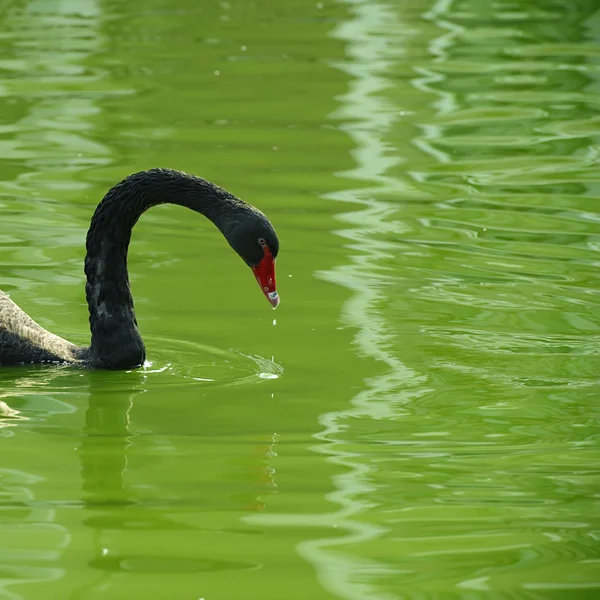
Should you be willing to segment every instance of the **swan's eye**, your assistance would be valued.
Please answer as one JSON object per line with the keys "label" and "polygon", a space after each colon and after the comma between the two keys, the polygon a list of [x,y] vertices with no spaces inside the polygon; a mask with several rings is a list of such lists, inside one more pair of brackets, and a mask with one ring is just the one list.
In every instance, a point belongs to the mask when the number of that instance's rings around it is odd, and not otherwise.
{"label": "swan's eye", "polygon": [[264,238],[260,237],[257,241],[258,243],[261,247],[265,247],[266,245],[266,240]]}

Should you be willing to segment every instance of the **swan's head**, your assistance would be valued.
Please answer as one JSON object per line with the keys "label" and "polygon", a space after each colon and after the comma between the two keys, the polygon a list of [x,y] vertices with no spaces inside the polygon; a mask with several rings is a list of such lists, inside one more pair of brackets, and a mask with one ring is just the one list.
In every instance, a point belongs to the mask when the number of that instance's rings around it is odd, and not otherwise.
{"label": "swan's head", "polygon": [[271,223],[263,213],[252,207],[251,210],[244,210],[240,212],[236,219],[228,222],[223,231],[229,243],[232,247],[252,270],[261,289],[274,309],[279,305],[280,299],[276,287],[275,263],[279,250],[279,242],[278,237]]}

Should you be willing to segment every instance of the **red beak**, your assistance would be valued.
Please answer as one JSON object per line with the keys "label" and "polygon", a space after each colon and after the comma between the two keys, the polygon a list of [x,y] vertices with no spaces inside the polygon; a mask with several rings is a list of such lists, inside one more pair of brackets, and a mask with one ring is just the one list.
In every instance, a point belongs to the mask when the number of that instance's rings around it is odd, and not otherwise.
{"label": "red beak", "polygon": [[280,299],[276,289],[275,266],[275,261],[268,246],[264,246],[264,254],[263,258],[258,265],[252,268],[253,271],[258,283],[266,297],[275,309],[280,304]]}

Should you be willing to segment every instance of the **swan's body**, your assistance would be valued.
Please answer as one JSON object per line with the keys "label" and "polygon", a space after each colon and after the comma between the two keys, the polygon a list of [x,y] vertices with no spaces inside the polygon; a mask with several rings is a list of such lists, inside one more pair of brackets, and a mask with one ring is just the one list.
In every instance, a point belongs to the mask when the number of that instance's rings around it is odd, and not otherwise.
{"label": "swan's body", "polygon": [[15,304],[7,295],[0,291],[0,365],[10,364],[52,362],[75,362],[81,359],[81,350],[73,344],[49,332],[40,326]]}
{"label": "swan's body", "polygon": [[154,169],[129,176],[110,190],[95,211],[87,236],[85,266],[87,299],[90,312],[91,346],[81,348],[42,328],[13,302],[8,296],[0,291],[0,366],[49,362],[72,363],[101,368],[131,368],[141,365],[145,359],[145,348],[137,326],[127,272],[127,254],[132,228],[145,210],[160,203],[176,203],[203,214],[219,228],[232,247],[252,269],[264,293],[275,308],[279,302],[275,286],[274,262],[279,248],[278,238],[270,222],[260,211],[206,180],[172,170]]}

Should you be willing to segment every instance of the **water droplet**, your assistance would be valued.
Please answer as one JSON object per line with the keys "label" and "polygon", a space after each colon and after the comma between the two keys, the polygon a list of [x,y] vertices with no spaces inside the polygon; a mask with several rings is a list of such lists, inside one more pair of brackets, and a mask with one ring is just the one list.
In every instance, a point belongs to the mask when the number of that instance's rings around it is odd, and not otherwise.
{"label": "water droplet", "polygon": [[242,45],[241,47],[241,51],[244,52],[246,52],[247,48],[245,45]]}
{"label": "water droplet", "polygon": [[220,71],[219,70],[215,70],[214,73],[215,76],[219,76],[220,75]]}
{"label": "water droplet", "polygon": [[276,319],[273,319],[273,325],[276,325],[277,322]]}
{"label": "water droplet", "polygon": [[259,373],[259,378],[264,379],[269,379],[269,380],[278,378],[278,375],[273,373]]}
{"label": "water droplet", "polygon": [[320,2],[316,4],[317,9],[322,9],[324,5],[322,4],[324,3],[320,3]]}

